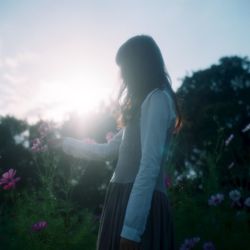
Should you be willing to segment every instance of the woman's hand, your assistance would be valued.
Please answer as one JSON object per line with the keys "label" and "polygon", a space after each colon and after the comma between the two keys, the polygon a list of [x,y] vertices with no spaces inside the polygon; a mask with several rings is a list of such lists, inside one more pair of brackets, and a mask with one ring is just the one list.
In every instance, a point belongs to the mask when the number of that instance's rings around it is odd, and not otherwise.
{"label": "woman's hand", "polygon": [[139,247],[139,243],[125,238],[121,237],[120,242],[120,249],[118,250],[137,250],[141,249]]}

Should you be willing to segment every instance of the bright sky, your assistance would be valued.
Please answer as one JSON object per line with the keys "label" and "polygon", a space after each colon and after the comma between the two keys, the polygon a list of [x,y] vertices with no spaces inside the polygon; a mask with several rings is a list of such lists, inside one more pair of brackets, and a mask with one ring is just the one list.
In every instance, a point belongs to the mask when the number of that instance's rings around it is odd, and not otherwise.
{"label": "bright sky", "polygon": [[119,72],[114,60],[116,52],[120,45],[133,35],[142,34],[149,34],[155,39],[162,51],[166,65],[173,81],[173,90],[177,90],[181,83],[180,79],[192,72],[209,66],[213,63],[217,63],[220,57],[230,55],[250,56],[250,17],[249,13],[250,5],[250,0],[154,0],[98,0],[0,0],[0,115],[10,114],[34,123],[38,118],[47,118],[59,121],[65,118],[70,111],[76,111],[80,113],[89,112],[97,108],[101,101],[107,102],[113,95],[119,85]]}

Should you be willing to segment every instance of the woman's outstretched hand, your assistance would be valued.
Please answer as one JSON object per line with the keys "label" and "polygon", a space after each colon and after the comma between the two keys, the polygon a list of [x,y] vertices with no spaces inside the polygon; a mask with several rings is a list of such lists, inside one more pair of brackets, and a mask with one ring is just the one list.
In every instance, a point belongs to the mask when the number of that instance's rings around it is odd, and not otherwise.
{"label": "woman's outstretched hand", "polygon": [[120,239],[120,246],[119,250],[137,250],[141,249],[139,247],[139,243],[122,237]]}

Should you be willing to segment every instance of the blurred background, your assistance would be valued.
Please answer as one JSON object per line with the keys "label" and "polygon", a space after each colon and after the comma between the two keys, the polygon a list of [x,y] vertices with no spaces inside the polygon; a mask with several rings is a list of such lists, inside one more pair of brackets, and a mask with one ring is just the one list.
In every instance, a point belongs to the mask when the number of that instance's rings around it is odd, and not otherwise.
{"label": "blurred background", "polygon": [[94,143],[105,143],[118,131],[112,112],[117,92],[121,83],[119,69],[115,63],[115,55],[121,44],[134,35],[147,34],[153,37],[161,49],[167,69],[172,79],[172,87],[178,97],[183,120],[183,128],[173,141],[165,167],[165,185],[173,208],[178,249],[193,249],[248,250],[250,242],[250,61],[250,14],[250,0],[212,0],[208,1],[188,0],[129,1],[111,0],[104,1],[56,0],[0,0],[0,235],[1,249],[95,249],[99,220],[107,186],[116,165],[116,161],[100,162],[74,158],[64,154],[59,150],[48,148],[47,141],[56,130],[60,135],[83,139],[89,138]]}

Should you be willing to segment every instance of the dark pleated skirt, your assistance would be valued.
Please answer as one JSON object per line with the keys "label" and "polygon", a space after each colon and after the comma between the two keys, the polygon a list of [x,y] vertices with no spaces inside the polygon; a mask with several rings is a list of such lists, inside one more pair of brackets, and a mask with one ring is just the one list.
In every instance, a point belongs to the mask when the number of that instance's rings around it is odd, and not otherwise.
{"label": "dark pleated skirt", "polygon": [[[127,205],[130,193],[131,192],[133,183],[124,183],[110,182],[107,189],[101,215],[97,241],[96,250],[119,250],[120,234],[122,229]],[[149,214],[148,216],[145,230],[141,238],[140,246],[140,250],[176,250],[174,227],[172,211],[168,198],[165,194],[157,190],[154,190]]]}

